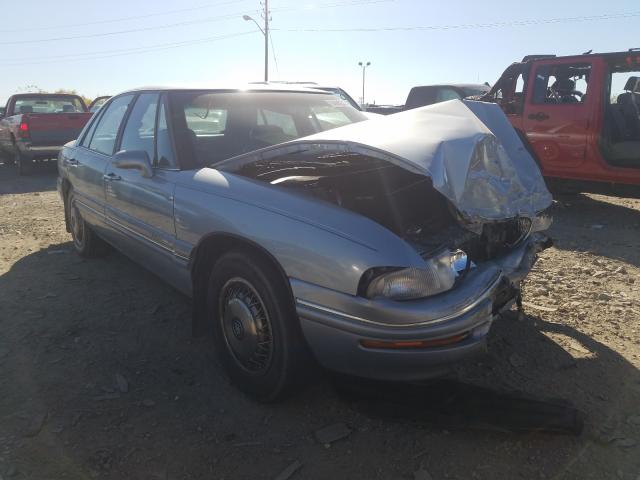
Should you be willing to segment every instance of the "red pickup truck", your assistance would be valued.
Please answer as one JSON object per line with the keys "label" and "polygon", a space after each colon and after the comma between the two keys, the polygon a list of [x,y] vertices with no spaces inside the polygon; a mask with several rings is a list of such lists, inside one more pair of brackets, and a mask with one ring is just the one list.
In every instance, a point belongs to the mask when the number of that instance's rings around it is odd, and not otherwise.
{"label": "red pickup truck", "polygon": [[9,164],[16,163],[20,175],[28,174],[34,163],[51,159],[55,159],[64,144],[76,138],[91,116],[82,98],[76,95],[60,94],[20,94],[10,97],[7,103],[4,115],[0,115],[0,155],[4,156]]}
{"label": "red pickup truck", "polygon": [[624,52],[605,53],[558,57],[554,55],[533,55],[509,66],[490,91],[477,99],[498,103],[502,108],[539,164],[551,189],[562,190],[568,189],[636,196],[640,194],[640,100],[640,52],[637,48]]}

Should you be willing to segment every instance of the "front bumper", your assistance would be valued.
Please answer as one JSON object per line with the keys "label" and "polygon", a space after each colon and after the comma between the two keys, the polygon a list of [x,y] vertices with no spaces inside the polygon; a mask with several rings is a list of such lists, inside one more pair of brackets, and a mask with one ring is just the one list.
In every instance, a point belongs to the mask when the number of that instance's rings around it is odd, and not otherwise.
{"label": "front bumper", "polygon": [[[352,296],[292,279],[291,284],[296,300],[296,306],[302,329],[308,344],[319,363],[327,368],[341,373],[382,380],[418,380],[445,374],[455,362],[475,356],[485,351],[486,337],[495,316],[499,311],[512,303],[518,293],[519,283],[533,266],[538,252],[551,244],[545,235],[535,234],[501,258],[488,262],[469,272],[463,282],[451,291],[425,299],[403,302],[380,299],[371,300]],[[442,346],[394,349],[364,347],[362,342],[373,340],[388,342],[431,341],[455,338],[460,337],[459,341]]]}

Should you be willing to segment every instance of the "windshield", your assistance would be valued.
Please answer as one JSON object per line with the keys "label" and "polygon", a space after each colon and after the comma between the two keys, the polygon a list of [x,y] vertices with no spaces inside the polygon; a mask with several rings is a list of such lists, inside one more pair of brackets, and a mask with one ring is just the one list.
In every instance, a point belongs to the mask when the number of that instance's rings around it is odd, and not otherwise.
{"label": "windshield", "polygon": [[37,113],[42,114],[65,113],[77,113],[86,111],[81,99],[77,97],[67,97],[53,96],[49,97],[40,95],[31,97],[20,97],[15,100],[14,113]]}
{"label": "windshield", "polygon": [[462,87],[465,97],[475,96],[479,95],[483,95],[490,91],[490,87]]}
{"label": "windshield", "polygon": [[338,87],[310,87],[315,88],[332,93],[346,101],[357,110],[361,110],[361,108],[353,98],[348,95],[344,90]]}
{"label": "windshield", "polygon": [[367,119],[365,115],[351,106],[348,102],[332,94],[287,92],[214,92],[193,91],[189,92],[172,92],[169,97],[175,137],[186,153],[184,163],[196,166],[211,165],[237,155]]}

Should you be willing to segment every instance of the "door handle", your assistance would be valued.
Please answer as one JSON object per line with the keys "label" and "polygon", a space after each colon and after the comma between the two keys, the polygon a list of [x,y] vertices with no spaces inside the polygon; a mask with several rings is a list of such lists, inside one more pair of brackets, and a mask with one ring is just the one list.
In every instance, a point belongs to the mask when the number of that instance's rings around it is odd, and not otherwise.
{"label": "door handle", "polygon": [[538,112],[534,114],[533,113],[528,115],[528,119],[533,120],[539,121],[543,121],[549,119],[549,115],[543,112]]}
{"label": "door handle", "polygon": [[76,167],[80,164],[79,163],[76,159],[69,159],[65,158],[65,162],[64,160],[65,165],[72,167]]}
{"label": "door handle", "polygon": [[118,181],[122,179],[122,177],[112,172],[111,173],[103,175],[103,179],[106,181]]}

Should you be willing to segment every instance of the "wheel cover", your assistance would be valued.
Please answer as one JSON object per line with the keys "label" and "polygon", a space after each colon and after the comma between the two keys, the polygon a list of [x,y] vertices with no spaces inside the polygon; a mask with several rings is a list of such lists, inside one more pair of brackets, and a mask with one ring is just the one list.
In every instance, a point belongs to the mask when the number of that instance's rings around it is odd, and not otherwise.
{"label": "wheel cover", "polygon": [[227,281],[220,291],[219,302],[219,320],[222,324],[222,330],[226,346],[237,365],[247,372],[255,374],[261,374],[267,371],[271,364],[273,353],[273,341],[271,323],[267,310],[260,296],[251,283],[239,277],[235,277]]}
{"label": "wheel cover", "polygon": [[85,225],[83,220],[77,207],[73,201],[70,207],[70,224],[73,241],[76,247],[80,250],[84,249],[85,239]]}

